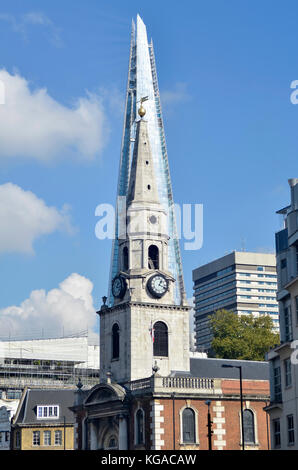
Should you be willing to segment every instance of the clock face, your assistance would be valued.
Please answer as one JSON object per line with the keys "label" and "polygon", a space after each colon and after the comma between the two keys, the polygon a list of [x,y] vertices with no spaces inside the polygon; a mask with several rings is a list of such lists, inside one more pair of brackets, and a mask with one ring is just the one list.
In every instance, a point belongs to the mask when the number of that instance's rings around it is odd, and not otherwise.
{"label": "clock face", "polygon": [[151,277],[148,282],[148,288],[151,294],[155,296],[156,297],[161,297],[167,292],[168,288],[168,282],[166,278],[162,275],[158,274]]}
{"label": "clock face", "polygon": [[116,276],[113,281],[112,286],[112,290],[113,296],[119,298],[123,297],[126,289],[126,284],[124,279],[120,276]]}

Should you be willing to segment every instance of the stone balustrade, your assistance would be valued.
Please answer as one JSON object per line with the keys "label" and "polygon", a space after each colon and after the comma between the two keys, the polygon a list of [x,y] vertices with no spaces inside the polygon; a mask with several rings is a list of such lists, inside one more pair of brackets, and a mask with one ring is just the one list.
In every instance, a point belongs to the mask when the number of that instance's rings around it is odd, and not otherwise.
{"label": "stone balustrade", "polygon": [[148,391],[166,393],[180,392],[185,393],[199,392],[203,394],[210,395],[221,394],[221,380],[219,379],[195,377],[162,377],[157,374],[151,377],[137,380],[130,383],[130,387],[131,391],[143,391],[147,389]]}

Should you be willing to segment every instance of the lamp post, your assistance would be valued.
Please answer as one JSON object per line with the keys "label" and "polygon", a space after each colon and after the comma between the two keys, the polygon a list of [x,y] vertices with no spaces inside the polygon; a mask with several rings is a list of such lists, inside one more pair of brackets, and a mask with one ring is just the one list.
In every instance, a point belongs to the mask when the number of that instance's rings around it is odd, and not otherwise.
{"label": "lamp post", "polygon": [[240,387],[240,394],[241,414],[241,422],[242,442],[242,450],[245,450],[244,433],[244,429],[243,410],[243,402],[242,383],[242,366],[238,366],[229,364],[222,364],[222,367],[225,368],[235,368],[239,369]]}
{"label": "lamp post", "polygon": [[208,435],[207,433],[208,439],[208,450],[212,450],[212,435],[213,433],[212,428],[212,424],[210,410],[210,406],[211,402],[212,401],[209,400],[205,401],[205,403],[208,407],[207,421]]}

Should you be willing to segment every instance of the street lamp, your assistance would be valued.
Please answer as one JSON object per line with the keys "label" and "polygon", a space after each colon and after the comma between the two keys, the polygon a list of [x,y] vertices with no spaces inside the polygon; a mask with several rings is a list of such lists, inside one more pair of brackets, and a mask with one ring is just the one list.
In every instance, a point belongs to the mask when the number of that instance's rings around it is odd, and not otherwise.
{"label": "street lamp", "polygon": [[208,449],[211,450],[212,450],[212,435],[213,433],[212,428],[212,424],[210,410],[210,406],[211,402],[212,401],[208,400],[204,402],[208,407],[207,421],[208,435],[207,433],[208,439]]}
{"label": "street lamp", "polygon": [[241,418],[242,444],[242,450],[245,450],[244,433],[244,429],[243,410],[243,402],[242,383],[242,366],[238,366],[229,364],[222,364],[222,367],[225,368],[237,368],[239,369],[240,385],[240,394],[241,412]]}

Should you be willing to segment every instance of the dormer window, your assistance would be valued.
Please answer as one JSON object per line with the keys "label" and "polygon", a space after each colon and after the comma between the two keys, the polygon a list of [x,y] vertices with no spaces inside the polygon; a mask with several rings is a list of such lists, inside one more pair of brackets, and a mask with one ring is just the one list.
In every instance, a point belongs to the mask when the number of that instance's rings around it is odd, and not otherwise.
{"label": "dormer window", "polygon": [[59,418],[59,406],[57,405],[38,405],[37,408],[37,418],[40,419],[55,419]]}

